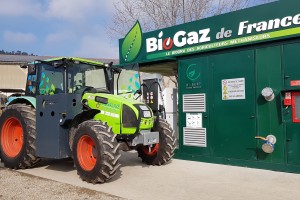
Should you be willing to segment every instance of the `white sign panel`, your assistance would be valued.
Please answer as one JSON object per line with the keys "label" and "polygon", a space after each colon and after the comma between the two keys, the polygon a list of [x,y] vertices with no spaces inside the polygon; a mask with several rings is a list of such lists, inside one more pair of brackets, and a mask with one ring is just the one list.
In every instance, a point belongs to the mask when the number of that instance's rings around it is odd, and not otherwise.
{"label": "white sign panel", "polygon": [[222,100],[230,100],[245,99],[245,78],[238,78],[234,79],[223,79],[221,84],[222,88]]}
{"label": "white sign panel", "polygon": [[186,113],[186,127],[202,128],[202,113]]}

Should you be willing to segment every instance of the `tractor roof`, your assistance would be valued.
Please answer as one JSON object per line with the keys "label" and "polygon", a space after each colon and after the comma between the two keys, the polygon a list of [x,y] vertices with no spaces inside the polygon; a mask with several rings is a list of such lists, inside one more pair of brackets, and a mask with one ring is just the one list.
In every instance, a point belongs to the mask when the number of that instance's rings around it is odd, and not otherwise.
{"label": "tractor roof", "polygon": [[108,66],[105,63],[91,60],[81,58],[73,57],[56,57],[58,58],[54,58],[43,60],[49,62],[55,61],[59,61],[65,59],[67,60],[78,61],[82,63],[85,63],[95,65]]}
{"label": "tractor roof", "polygon": [[96,61],[86,59],[74,57],[67,57],[69,58],[63,57],[57,57],[59,58],[54,58],[46,60],[47,61],[53,61],[65,59],[70,60],[77,61],[90,64],[101,65],[105,65],[104,63]]}

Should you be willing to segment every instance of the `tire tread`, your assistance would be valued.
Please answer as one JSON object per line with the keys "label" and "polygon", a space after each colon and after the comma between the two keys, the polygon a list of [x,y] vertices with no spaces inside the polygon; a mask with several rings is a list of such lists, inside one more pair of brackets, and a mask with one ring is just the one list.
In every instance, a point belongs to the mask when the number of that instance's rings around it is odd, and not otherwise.
{"label": "tire tread", "polygon": [[143,146],[141,146],[137,148],[139,158],[140,156],[142,160],[142,161],[149,165],[158,165],[158,166],[166,164],[173,157],[176,143],[176,140],[174,132],[166,120],[162,119],[159,119],[158,126],[155,128],[159,130],[160,138],[160,146],[158,152],[153,156],[146,155],[143,151]]}
{"label": "tire tread", "polygon": [[36,112],[34,108],[28,105],[24,104],[14,104],[6,107],[3,112],[2,116],[4,116],[5,112],[9,112],[10,110],[14,110],[18,112],[22,117],[23,118],[18,120],[23,120],[25,127],[23,127],[23,134],[26,134],[27,141],[24,141],[25,149],[22,150],[21,155],[22,153],[21,159],[14,159],[16,160],[12,162],[6,160],[5,155],[0,154],[0,158],[4,163],[5,166],[9,168],[16,169],[23,169],[32,167],[36,164],[37,164],[40,159],[35,156],[36,148],[35,144],[36,136]]}
{"label": "tire tread", "polygon": [[[118,162],[121,155],[119,151],[119,145],[115,139],[115,135],[112,133],[111,129],[107,124],[100,121],[88,120],[78,125],[78,127],[74,130],[75,134],[74,138],[77,138],[76,136],[82,128],[86,127],[90,127],[90,130],[94,131],[95,134],[98,141],[93,142],[97,142],[103,151],[104,152],[100,152],[102,160],[101,164],[98,166],[96,163],[95,169],[95,173],[90,173],[83,170],[76,161],[75,164],[78,173],[82,180],[95,184],[98,183],[103,183],[111,179],[116,173],[120,166]],[[76,153],[74,149],[75,145],[75,139],[73,146],[73,153],[74,161],[76,158]]]}

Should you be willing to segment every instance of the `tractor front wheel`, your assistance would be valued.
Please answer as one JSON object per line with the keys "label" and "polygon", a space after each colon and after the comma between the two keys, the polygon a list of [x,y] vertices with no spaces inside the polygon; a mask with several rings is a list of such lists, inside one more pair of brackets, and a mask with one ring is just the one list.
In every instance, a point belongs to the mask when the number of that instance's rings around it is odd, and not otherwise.
{"label": "tractor front wheel", "polygon": [[158,125],[154,128],[155,131],[159,131],[159,143],[151,146],[146,146],[142,145],[138,146],[137,150],[138,152],[138,156],[141,157],[142,161],[149,165],[162,165],[166,163],[173,157],[176,143],[176,140],[174,132],[170,126],[166,121],[167,120],[159,119]]}
{"label": "tractor front wheel", "polygon": [[15,104],[7,107],[3,112],[0,119],[0,157],[2,161],[6,167],[15,169],[22,168],[26,168],[31,167],[39,161],[39,159],[35,157],[35,153],[36,149],[35,145],[36,131],[36,124],[35,109],[30,106],[23,104]]}
{"label": "tractor front wheel", "polygon": [[121,155],[119,151],[119,145],[116,140],[116,135],[113,134],[110,127],[100,121],[88,120],[89,121],[82,122],[74,131],[75,134],[72,149],[74,162],[78,173],[82,180],[92,183],[103,183],[107,181],[113,177],[116,173],[120,166],[118,162]]}

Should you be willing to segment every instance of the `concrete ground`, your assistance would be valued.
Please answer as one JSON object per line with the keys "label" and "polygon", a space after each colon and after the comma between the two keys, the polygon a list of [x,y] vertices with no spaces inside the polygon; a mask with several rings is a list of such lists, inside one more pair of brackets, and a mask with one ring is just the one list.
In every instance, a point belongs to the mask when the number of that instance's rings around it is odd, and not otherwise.
{"label": "concrete ground", "polygon": [[136,200],[140,199],[147,200],[159,199],[164,200],[194,199],[213,200],[270,200],[293,200],[300,199],[300,174],[283,173],[264,170],[246,168],[187,161],[173,159],[169,164],[162,166],[150,166],[142,164],[136,153],[123,153],[122,158],[120,161],[122,165],[121,172],[110,181],[104,184],[94,185],[81,181],[74,168],[72,161],[56,161],[48,162],[43,165],[33,169],[20,170],[20,172],[77,186],[114,195],[124,198]]}

